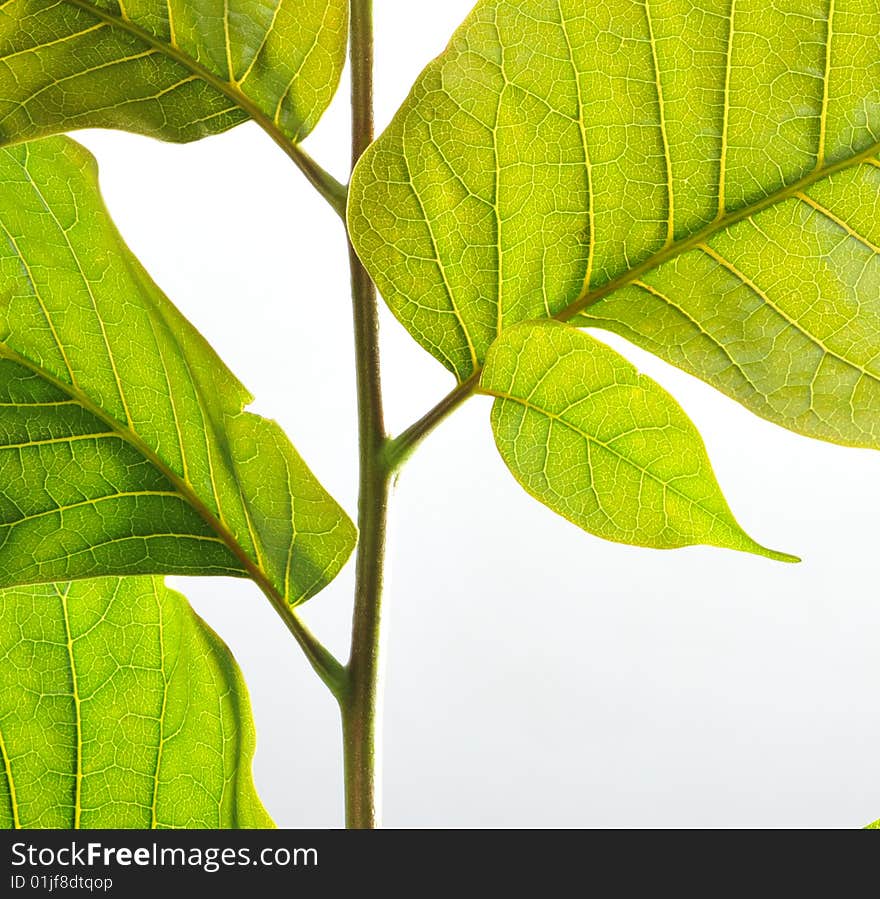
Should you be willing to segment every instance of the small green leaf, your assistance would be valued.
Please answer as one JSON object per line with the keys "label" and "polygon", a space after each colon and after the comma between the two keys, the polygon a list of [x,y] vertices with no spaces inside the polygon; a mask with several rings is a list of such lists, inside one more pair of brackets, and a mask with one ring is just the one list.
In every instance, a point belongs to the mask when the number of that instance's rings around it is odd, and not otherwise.
{"label": "small green leaf", "polygon": [[880,819],[878,819],[878,820],[868,825],[867,825],[865,829],[876,829],[880,830]]}
{"label": "small green leaf", "polygon": [[490,350],[482,376],[480,392],[496,397],[492,412],[492,425],[498,449],[511,471],[527,492],[579,527],[608,540],[659,549],[704,544],[750,552],[783,561],[797,561],[794,557],[764,548],[751,539],[736,522],[718,486],[698,431],[672,397],[617,353],[584,333],[559,323],[546,322],[509,328]]}
{"label": "small green leaf", "polygon": [[362,158],[352,180],[348,215],[354,245],[394,313],[418,341],[464,381],[482,366],[488,348],[503,329],[519,321],[550,316],[611,329],[706,380],[769,420],[813,437],[880,448],[880,9],[876,1],[656,0],[585,4],[579,0],[481,0],[441,56],[427,67],[385,133]]}
{"label": "small green leaf", "polygon": [[166,588],[160,578],[108,578],[0,591],[0,656],[4,687],[0,695],[0,828],[240,828],[273,826],[255,791],[250,771],[255,741],[248,695],[240,671],[227,647],[193,611],[183,596]]}
{"label": "small green leaf", "polygon": [[0,7],[0,142],[6,144],[88,127],[114,127],[173,141],[187,141],[222,132],[250,117],[296,142],[311,131],[332,98],[344,63],[347,34],[347,4],[342,0],[280,0],[268,4],[237,0],[194,3],[183,0],[141,0],[135,3],[112,0],[7,0]]}
{"label": "small green leaf", "polygon": [[51,138],[0,151],[0,309],[8,331],[0,344],[0,587],[121,574],[223,574],[250,577],[292,604],[309,598],[333,578],[349,556],[355,541],[354,525],[313,476],[277,424],[241,411],[251,398],[200,335],[151,281],[117,233],[99,197],[93,158],[68,138]]}

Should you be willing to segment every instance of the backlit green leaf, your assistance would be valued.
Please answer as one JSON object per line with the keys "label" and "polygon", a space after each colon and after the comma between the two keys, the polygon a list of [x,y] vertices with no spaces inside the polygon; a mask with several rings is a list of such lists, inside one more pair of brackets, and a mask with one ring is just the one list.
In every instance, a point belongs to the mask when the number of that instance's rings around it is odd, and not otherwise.
{"label": "backlit green leaf", "polygon": [[794,561],[793,557],[765,549],[749,537],[736,522],[718,486],[698,431],[673,398],[616,352],[587,335],[559,322],[520,325],[507,330],[489,351],[479,390],[496,398],[492,413],[492,426],[500,453],[516,478],[529,493],[573,523],[594,534],[613,541],[659,548],[704,544],[747,551],[784,561]]}
{"label": "backlit green leaf", "polygon": [[347,5],[343,0],[221,0],[31,0],[0,1],[0,143],[9,143],[86,127],[114,127],[175,141],[187,141],[224,131],[250,117],[295,142],[303,138],[314,126],[334,94],[346,55]]}
{"label": "backlit green leaf", "polygon": [[0,151],[0,586],[124,574],[224,574],[248,576],[292,604],[310,597],[335,576],[354,546],[354,526],[323,489],[275,423],[241,411],[251,398],[203,339],[153,283],[124,244],[99,198],[93,159],[68,138],[51,138]]}
{"label": "backlit green leaf", "polygon": [[167,589],[160,578],[107,578],[0,591],[0,650],[4,685],[0,695],[0,828],[46,828],[185,828],[269,827],[273,825],[255,792],[250,771],[255,739],[247,691],[240,672],[227,647],[193,611],[183,596]]}
{"label": "backlit green leaf", "polygon": [[482,0],[454,37],[447,51],[427,68],[386,132],[363,158],[353,180],[349,211],[354,244],[396,315],[425,347],[463,380],[478,370],[499,331],[517,321],[552,316],[610,328],[715,385],[771,421],[813,436],[850,444],[880,447],[880,8],[875,0],[627,0],[589,4],[576,0]]}

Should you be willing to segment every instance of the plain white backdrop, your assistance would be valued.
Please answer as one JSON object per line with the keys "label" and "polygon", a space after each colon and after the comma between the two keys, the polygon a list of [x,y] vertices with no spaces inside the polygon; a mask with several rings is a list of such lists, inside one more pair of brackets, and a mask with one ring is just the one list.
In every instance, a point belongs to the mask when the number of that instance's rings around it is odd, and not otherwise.
{"label": "plain white backdrop", "polygon": [[[880,455],[813,442],[763,422],[708,387],[616,339],[606,338],[677,397],[704,435],[721,484],[740,523],[761,543],[804,556],[798,567],[706,547],[664,553],[604,543],[558,518],[520,491],[492,445],[486,399],[473,399],[429,438],[400,478],[392,507],[387,621],[384,738],[384,818],[387,826],[664,826],[855,827],[880,817],[880,705],[880,599],[877,588]],[[253,410],[279,420],[327,488],[355,515],[356,461],[352,334],[343,234],[338,222],[283,154],[255,127],[249,125],[184,148],[124,134],[90,131],[75,135],[99,157],[104,195],[128,243],[175,303],[198,326],[258,399]],[[258,735],[254,777],[265,804],[279,826],[339,826],[343,820],[340,735],[336,707],[259,591],[246,581],[171,578],[232,648],[249,683]],[[430,4],[377,0],[377,118],[383,128],[426,62],[439,52],[472,4],[467,0]],[[398,433],[454,386],[451,377],[383,310],[384,376],[390,429]],[[341,658],[346,656],[353,580],[351,567],[303,609],[306,620]],[[344,181],[348,152],[347,82],[306,147]]]}

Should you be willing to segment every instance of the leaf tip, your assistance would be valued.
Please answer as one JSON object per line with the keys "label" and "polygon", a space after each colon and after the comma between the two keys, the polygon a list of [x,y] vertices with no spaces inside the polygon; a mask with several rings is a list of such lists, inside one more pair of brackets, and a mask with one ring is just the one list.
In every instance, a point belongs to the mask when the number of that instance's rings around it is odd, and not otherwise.
{"label": "leaf tip", "polygon": [[730,543],[722,544],[727,548],[732,548],[765,558],[773,561],[794,564],[802,562],[802,557],[770,548],[759,543],[740,527],[737,528],[739,538],[736,543]]}
{"label": "leaf tip", "polygon": [[733,548],[766,558],[773,561],[793,564],[797,564],[803,561],[800,556],[770,548],[759,543],[734,519],[738,536],[737,544],[727,543],[728,548]]}
{"label": "leaf tip", "polygon": [[798,556],[760,546],[758,550],[760,554],[774,561],[795,564],[802,562],[802,558]]}

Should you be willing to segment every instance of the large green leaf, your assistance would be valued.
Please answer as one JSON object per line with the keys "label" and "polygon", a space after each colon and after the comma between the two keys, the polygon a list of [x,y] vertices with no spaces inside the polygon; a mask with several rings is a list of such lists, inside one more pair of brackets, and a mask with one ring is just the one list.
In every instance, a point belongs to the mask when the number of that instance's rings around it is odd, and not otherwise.
{"label": "large green leaf", "polygon": [[335,92],[345,57],[348,4],[342,0],[279,0],[270,3],[245,0],[58,0],[5,0],[0,6],[0,142],[9,143],[86,127],[116,127],[174,141],[188,141],[225,130],[250,117],[289,140],[298,141],[312,129]]}
{"label": "large green leaf", "polygon": [[659,548],[704,544],[747,551],[783,561],[794,561],[793,557],[766,549],[750,538],[736,522],[718,486],[698,431],[673,398],[616,352],[587,335],[559,322],[518,325],[506,330],[489,351],[479,390],[496,398],[492,413],[492,425],[499,451],[515,477],[528,492],[567,519],[590,532],[613,541]]}
{"label": "large green leaf", "polygon": [[241,411],[251,398],[203,339],[153,283],[123,243],[98,195],[94,161],[81,147],[66,138],[51,138],[0,151],[0,586],[117,574],[225,574],[248,576],[293,604],[319,591],[344,564],[354,544],[354,526],[316,480],[275,423]]}
{"label": "large green leaf", "polygon": [[227,647],[193,611],[183,596],[167,589],[160,578],[99,579],[0,591],[0,656],[4,670],[0,704],[0,827],[45,828],[264,827],[273,825],[255,792],[250,771],[255,739],[247,691],[240,672]]}
{"label": "large green leaf", "polygon": [[586,4],[578,0],[482,0],[454,37],[447,51],[427,68],[386,132],[364,156],[353,179],[348,211],[355,246],[397,316],[425,347],[464,380],[480,367],[492,342],[503,328],[523,319],[551,316],[567,319],[587,309],[580,322],[609,327],[708,381],[773,421],[811,435],[852,444],[880,446],[880,196],[880,8],[875,0],[656,0]]}

